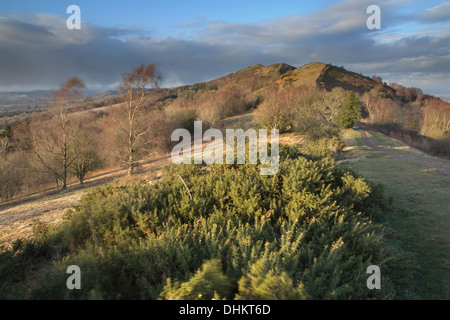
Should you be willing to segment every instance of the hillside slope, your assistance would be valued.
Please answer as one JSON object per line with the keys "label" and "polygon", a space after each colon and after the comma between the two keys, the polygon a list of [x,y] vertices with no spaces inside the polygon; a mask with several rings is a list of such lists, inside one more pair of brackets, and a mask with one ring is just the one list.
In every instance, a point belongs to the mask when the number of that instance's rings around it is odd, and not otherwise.
{"label": "hillside slope", "polygon": [[[352,90],[361,94],[376,88],[382,91],[388,96],[395,96],[395,90],[387,85],[376,81],[363,75],[348,71],[343,68],[320,62],[312,62],[298,68],[284,63],[279,63],[266,66],[256,64],[238,71],[210,81],[170,88],[162,88],[156,90],[157,99],[163,106],[178,98],[191,99],[193,96],[238,88],[250,95],[255,95],[273,84],[318,87],[331,91],[333,88],[340,87],[346,90]],[[36,101],[40,101],[42,97],[36,98],[37,92],[28,92],[30,93],[0,94],[0,128],[6,125],[11,125],[18,120],[25,120],[44,109],[44,106],[33,105],[32,111],[29,106],[25,109],[10,106],[12,96],[22,101],[20,97],[33,97]],[[95,109],[117,104],[120,98],[116,91],[110,90],[89,95],[77,108],[82,110]],[[5,98],[10,99],[6,102]]]}
{"label": "hillside slope", "polygon": [[[298,68],[292,66],[284,63],[279,63],[266,66],[257,64],[227,75],[223,77],[206,82],[169,89],[162,90],[177,95],[182,91],[189,90],[197,91],[204,90],[216,90],[219,88],[231,87],[237,84],[248,86],[257,91],[274,83],[285,84],[293,84],[296,86],[313,86],[327,89],[329,91],[336,87],[341,87],[347,90],[353,90],[359,93],[363,93],[377,87],[380,87],[380,83],[368,77],[332,65],[319,62],[312,62]],[[392,94],[394,90],[386,85],[382,85],[383,89],[388,91]]]}

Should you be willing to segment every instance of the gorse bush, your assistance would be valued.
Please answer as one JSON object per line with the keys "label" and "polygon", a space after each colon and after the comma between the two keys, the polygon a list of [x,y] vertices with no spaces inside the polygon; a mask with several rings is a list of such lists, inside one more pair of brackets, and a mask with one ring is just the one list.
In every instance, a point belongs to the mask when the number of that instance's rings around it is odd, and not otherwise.
{"label": "gorse bush", "polygon": [[[282,150],[282,159],[279,172],[272,176],[260,176],[259,165],[182,165],[169,167],[160,182],[154,184],[142,183],[126,186],[111,184],[100,187],[85,195],[77,206],[67,214],[66,221],[48,238],[53,244],[43,248],[49,252],[39,262],[45,266],[41,279],[35,279],[30,292],[24,290],[23,295],[30,298],[175,299],[343,299],[396,298],[401,290],[395,284],[401,277],[397,272],[398,256],[384,250],[382,230],[373,220],[382,218],[385,202],[381,194],[364,180],[338,166],[331,160],[314,161],[295,155],[295,150]],[[380,266],[381,270],[390,270],[382,276],[383,290],[367,290],[365,269],[372,264]],[[66,267],[73,264],[78,265],[82,273],[82,290],[69,291],[66,287]],[[15,262],[22,253],[18,248],[14,255],[4,251],[0,258]],[[7,267],[0,267],[1,282],[13,281]],[[18,295],[3,288],[2,297]],[[61,255],[53,254],[57,247]],[[185,181],[188,191],[179,177]]]}
{"label": "gorse bush", "polygon": [[293,281],[286,272],[280,272],[277,270],[270,269],[268,261],[261,259],[253,264],[249,273],[239,280],[239,293],[236,297],[237,300],[302,300],[307,298],[303,285],[301,282],[295,288],[293,285]]}
{"label": "gorse bush", "polygon": [[184,300],[221,299],[221,297],[226,297],[230,295],[231,289],[231,285],[227,276],[222,273],[221,264],[219,259],[208,260],[202,267],[202,270],[197,272],[190,280],[182,284],[176,283],[173,284],[170,278],[167,281],[167,283],[161,295],[162,298],[170,300]]}

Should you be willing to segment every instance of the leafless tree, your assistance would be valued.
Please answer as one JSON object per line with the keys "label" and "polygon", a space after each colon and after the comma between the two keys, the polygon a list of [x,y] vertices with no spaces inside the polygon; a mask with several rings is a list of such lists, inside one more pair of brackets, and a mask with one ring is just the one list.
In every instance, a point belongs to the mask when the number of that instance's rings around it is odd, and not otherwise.
{"label": "leafless tree", "polygon": [[124,142],[126,145],[126,154],[123,160],[127,166],[129,176],[133,175],[135,166],[138,162],[138,154],[141,148],[147,143],[143,138],[150,130],[149,125],[141,122],[139,118],[142,114],[143,109],[145,102],[145,97],[149,90],[158,88],[161,77],[157,74],[155,64],[144,65],[144,64],[136,68],[133,68],[131,72],[123,75],[122,80],[119,86],[118,90],[123,96],[123,105],[125,109],[126,119],[122,122],[117,119],[113,118],[119,130],[122,134],[126,138]]}
{"label": "leafless tree", "polygon": [[14,149],[13,145],[12,140],[14,140],[13,134],[13,130],[11,126],[7,125],[4,129],[0,130],[0,157],[6,157],[7,154]]}
{"label": "leafless tree", "polygon": [[57,179],[61,184],[62,189],[66,189],[69,168],[76,157],[76,153],[74,147],[77,136],[80,131],[80,122],[75,121],[70,113],[70,109],[81,96],[80,89],[85,87],[83,82],[77,77],[73,77],[61,84],[59,90],[53,91],[49,101],[49,111],[52,116],[51,120],[42,121],[35,123],[32,132],[32,141],[30,150],[34,153],[43,167]]}
{"label": "leafless tree", "polygon": [[88,128],[83,128],[82,132],[78,136],[75,142],[73,147],[76,154],[71,164],[71,169],[72,173],[76,176],[80,184],[83,184],[86,176],[89,172],[98,169],[102,164],[97,151],[98,147],[98,142],[94,137],[87,129]]}

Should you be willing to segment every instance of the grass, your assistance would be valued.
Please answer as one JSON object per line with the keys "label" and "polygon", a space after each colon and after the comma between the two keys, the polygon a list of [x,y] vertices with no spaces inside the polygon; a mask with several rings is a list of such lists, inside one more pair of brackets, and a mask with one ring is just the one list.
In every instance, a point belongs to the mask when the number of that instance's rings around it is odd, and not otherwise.
{"label": "grass", "polygon": [[370,134],[377,143],[383,146],[388,147],[395,148],[405,146],[405,144],[400,141],[396,139],[391,138],[383,134],[376,132],[372,131]]}
{"label": "grass", "polygon": [[378,143],[381,146],[396,150],[403,153],[408,154],[420,155],[425,157],[428,156],[424,153],[418,150],[412,148],[407,145],[399,140],[394,138],[392,138],[381,133],[372,131],[370,134],[374,141]]}
{"label": "grass", "polygon": [[[293,71],[291,78],[295,81],[295,84],[299,86],[302,85],[311,86],[315,86],[316,84],[316,80],[320,75],[322,71],[326,65],[322,63],[311,63],[309,64],[304,66]],[[285,81],[287,79],[290,77],[286,77]]]}
{"label": "grass", "polygon": [[[387,195],[393,199],[394,209],[388,216],[386,223],[390,231],[392,243],[413,253],[420,268],[416,276],[419,294],[422,299],[450,299],[450,293],[450,191],[450,177],[437,172],[409,162],[389,156],[381,152],[371,149],[365,145],[359,132],[352,130],[348,130],[343,133],[347,148],[346,166],[350,167],[370,180],[383,184]],[[384,147],[395,147],[399,145],[397,141],[381,134],[373,134],[375,141]]]}

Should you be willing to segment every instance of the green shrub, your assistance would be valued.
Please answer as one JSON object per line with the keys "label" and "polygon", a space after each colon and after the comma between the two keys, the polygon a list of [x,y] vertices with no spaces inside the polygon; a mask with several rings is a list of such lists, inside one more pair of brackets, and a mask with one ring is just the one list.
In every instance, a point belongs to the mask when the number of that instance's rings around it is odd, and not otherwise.
{"label": "green shrub", "polygon": [[288,276],[286,272],[279,272],[276,270],[271,270],[268,266],[267,261],[261,260],[252,265],[250,272],[239,280],[239,293],[236,297],[237,300],[302,300],[306,298],[306,293],[301,282],[297,287],[293,287],[293,280]]}
{"label": "green shrub", "polygon": [[[128,185],[111,184],[97,188],[84,196],[68,215],[68,220],[52,233],[59,236],[42,238],[39,246],[27,252],[25,243],[18,245],[14,254],[6,252],[0,255],[0,261],[7,261],[0,270],[1,283],[10,283],[24,278],[13,274],[11,266],[34,261],[29,252],[39,252],[46,271],[33,278],[30,290],[18,291],[25,297],[39,299],[45,298],[98,299],[173,299],[200,298],[281,299],[311,298],[316,299],[349,299],[394,298],[401,295],[402,288],[396,285],[403,280],[397,273],[396,256],[384,250],[382,228],[370,219],[377,216],[382,222],[385,199],[363,179],[336,165],[332,159],[312,160],[302,157],[293,147],[283,151],[278,174],[271,176],[260,176],[259,165],[183,165],[167,167],[160,183]],[[365,270],[370,264],[377,264],[383,271],[383,292],[367,290]],[[82,290],[67,291],[65,268],[72,264],[80,266],[82,274]],[[18,293],[5,287],[1,297],[12,297]],[[66,249],[54,254],[55,247]],[[188,192],[178,175],[182,177],[188,188]]]}
{"label": "green shrub", "polygon": [[207,261],[197,273],[188,281],[181,284],[176,282],[172,283],[171,278],[167,279],[167,283],[162,292],[161,297],[168,300],[210,300],[214,299],[217,300],[225,297],[229,297],[232,288],[228,277],[224,275],[221,269],[221,264],[219,259],[212,259],[214,260]]}
{"label": "green shrub", "polygon": [[342,107],[336,119],[335,120],[336,124],[342,128],[352,128],[356,122],[361,118],[361,108],[360,103],[358,98],[353,91],[349,91],[345,99],[344,99]]}

